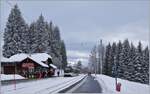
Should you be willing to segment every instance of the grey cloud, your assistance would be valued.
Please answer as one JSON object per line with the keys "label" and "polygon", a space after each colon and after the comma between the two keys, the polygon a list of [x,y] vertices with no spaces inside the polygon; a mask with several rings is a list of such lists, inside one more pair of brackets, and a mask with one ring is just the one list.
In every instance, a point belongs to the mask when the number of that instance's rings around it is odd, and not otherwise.
{"label": "grey cloud", "polygon": [[[88,54],[94,45],[97,44],[100,39],[104,39],[103,40],[106,45],[109,41],[111,42],[121,40],[125,40],[123,39],[127,38],[135,43],[140,40],[146,45],[148,44],[148,29],[149,25],[148,21],[149,17],[149,1],[105,1],[93,1],[88,2],[88,1],[83,2],[79,1],[70,1],[72,2],[64,1],[13,1],[9,1],[12,5],[16,3],[17,3],[22,12],[25,19],[28,23],[32,22],[32,21],[36,20],[41,13],[44,15],[46,20],[51,21],[51,19],[54,23],[54,24],[58,25],[61,31],[62,39],[66,40],[65,41],[66,46],[67,50],[77,51],[80,53],[84,53]],[[1,31],[3,31],[11,8],[5,1],[2,1],[2,7],[1,5],[2,12],[1,17],[1,27],[2,27]],[[75,60],[80,59],[82,58],[84,62],[89,61],[83,57],[79,56],[75,56],[70,54],[68,58],[68,60],[77,61]]]}

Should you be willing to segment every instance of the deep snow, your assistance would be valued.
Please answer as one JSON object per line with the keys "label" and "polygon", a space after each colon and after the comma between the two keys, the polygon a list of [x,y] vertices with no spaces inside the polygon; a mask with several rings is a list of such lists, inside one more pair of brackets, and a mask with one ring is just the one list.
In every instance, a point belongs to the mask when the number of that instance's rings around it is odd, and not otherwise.
{"label": "deep snow", "polygon": [[14,90],[14,85],[2,86],[1,89],[1,94],[47,94],[56,93],[61,90],[68,87],[73,84],[77,82],[82,79],[85,75],[78,75],[80,76],[72,77],[55,77],[46,79],[38,80],[30,82],[22,83],[18,83],[16,86],[16,90]]}
{"label": "deep snow", "polygon": [[15,74],[8,74],[10,75],[2,74],[0,76],[1,76],[1,80],[8,80],[21,79],[25,79],[25,78],[17,74],[13,75]]}
{"label": "deep snow", "polygon": [[[116,92],[115,89],[115,78],[110,77],[105,75],[96,75],[96,80],[98,80],[98,81],[101,86],[103,90],[103,94],[150,94],[150,86],[145,84],[138,83],[126,80],[123,80],[118,78],[118,82],[122,83],[121,84],[121,92]],[[94,73],[93,76],[95,76]]]}
{"label": "deep snow", "polygon": [[[45,79],[34,81],[33,82],[19,83],[16,86],[16,90],[14,90],[14,85],[2,86],[1,89],[1,94],[41,94],[56,93],[61,90],[68,87],[73,84],[77,82],[82,79],[85,75],[78,75],[80,76],[72,77],[56,77]],[[121,88],[121,92],[116,92],[115,89],[115,78],[110,77],[105,75],[97,75],[95,76],[94,74],[92,75],[96,77],[95,80],[97,80],[102,88],[103,93],[101,94],[150,94],[149,87],[149,85],[138,83],[126,80],[123,80],[118,78],[118,83],[119,81],[122,85]],[[16,78],[18,77],[18,80],[20,76],[17,76],[16,76]]]}

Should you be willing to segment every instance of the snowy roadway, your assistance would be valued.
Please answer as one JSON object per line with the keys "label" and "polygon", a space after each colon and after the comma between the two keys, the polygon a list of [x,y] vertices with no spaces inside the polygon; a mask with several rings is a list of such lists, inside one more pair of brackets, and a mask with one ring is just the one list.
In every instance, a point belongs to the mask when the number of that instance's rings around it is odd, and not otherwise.
{"label": "snowy roadway", "polygon": [[120,79],[118,77],[118,82],[120,82],[122,84],[121,89],[120,93],[119,91],[118,93],[115,89],[115,78],[104,75],[100,75],[98,74],[96,75],[92,74],[92,76],[88,76],[78,84],[66,92],[69,93],[93,93],[108,94],[150,94],[150,90],[149,88],[150,86],[145,84],[138,83],[126,80]]}
{"label": "snowy roadway", "polygon": [[[110,77],[105,75],[98,75],[98,73],[95,77],[95,75],[89,76],[82,75],[74,77],[61,77],[51,78],[40,80],[29,82],[21,83],[17,84],[16,89],[15,91],[14,89],[14,85],[2,86],[2,91],[0,94],[50,94],[59,92],[64,90],[69,87],[72,87],[72,88],[68,89],[67,92],[68,93],[91,93],[110,94],[149,94],[150,92],[149,85],[143,84],[138,83],[126,80],[120,79],[118,77],[118,83],[119,81],[122,85],[121,88],[121,92],[116,92],[115,89],[115,78]],[[71,86],[73,85],[78,82],[79,82],[77,85],[73,86],[73,87]],[[80,82],[78,81],[82,81]],[[81,80],[82,79],[84,80]]]}
{"label": "snowy roadway", "polygon": [[102,93],[102,90],[99,83],[98,82],[95,78],[96,77],[94,77],[90,75],[88,76],[80,83],[71,89],[66,92],[69,93]]}
{"label": "snowy roadway", "polygon": [[16,90],[14,90],[14,85],[10,85],[4,86],[1,87],[1,94],[48,94],[55,93],[59,92],[59,91],[64,89],[70,86],[79,81],[86,76],[84,75],[78,75],[80,76],[72,77],[59,77],[46,79],[42,80],[32,81],[33,82],[20,83],[16,85]]}

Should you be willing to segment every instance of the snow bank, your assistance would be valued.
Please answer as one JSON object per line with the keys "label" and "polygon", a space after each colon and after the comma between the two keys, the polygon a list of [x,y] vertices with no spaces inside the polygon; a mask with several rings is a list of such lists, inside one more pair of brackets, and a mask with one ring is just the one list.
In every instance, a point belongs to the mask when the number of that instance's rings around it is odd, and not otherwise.
{"label": "snow bank", "polygon": [[118,78],[118,82],[122,83],[121,84],[121,92],[116,92],[115,89],[115,78],[110,77],[105,75],[96,75],[96,78],[100,84],[103,90],[103,93],[106,94],[150,94],[149,87],[149,85],[143,84],[138,83],[126,80],[123,80]]}
{"label": "snow bank", "polygon": [[[12,75],[8,74],[10,75],[2,74],[1,75],[1,80],[14,80],[14,75],[10,74]],[[25,78],[17,74],[15,74],[15,79],[25,79]]]}
{"label": "snow bank", "polygon": [[1,87],[1,94],[50,94],[55,93],[55,94],[59,91],[70,86],[76,82],[82,79],[85,75],[79,75],[81,76],[71,77],[53,77],[51,78],[38,80],[30,82],[22,83],[20,83],[16,84],[16,90],[14,90],[14,85],[10,85],[4,86]]}

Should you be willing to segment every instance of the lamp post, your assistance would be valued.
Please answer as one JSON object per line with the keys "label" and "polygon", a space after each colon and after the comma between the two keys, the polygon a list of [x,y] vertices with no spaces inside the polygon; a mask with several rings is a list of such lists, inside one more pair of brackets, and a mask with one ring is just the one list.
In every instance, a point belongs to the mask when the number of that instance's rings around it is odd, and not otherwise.
{"label": "lamp post", "polygon": [[95,62],[95,75],[96,77],[97,66],[97,62]]}

